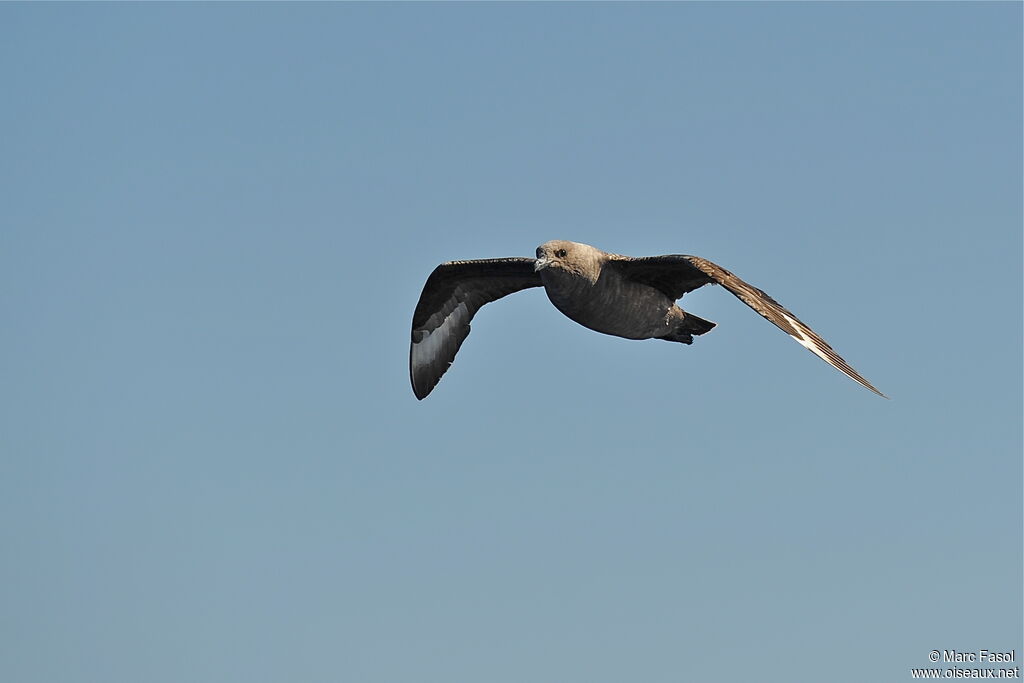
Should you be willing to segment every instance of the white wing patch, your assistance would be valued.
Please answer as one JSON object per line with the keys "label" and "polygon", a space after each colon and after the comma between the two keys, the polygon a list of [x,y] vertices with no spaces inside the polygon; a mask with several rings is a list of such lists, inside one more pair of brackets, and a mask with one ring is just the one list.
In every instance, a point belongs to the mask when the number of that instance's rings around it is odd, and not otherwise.
{"label": "white wing patch", "polygon": [[412,344],[412,366],[415,371],[430,365],[440,356],[444,356],[444,346],[451,344],[458,344],[459,339],[455,331],[461,327],[466,326],[470,318],[469,310],[465,302],[460,302],[434,331],[423,330],[424,336],[418,341]]}
{"label": "white wing patch", "polygon": [[790,334],[797,342],[833,366],[834,363],[823,351],[816,342],[805,334],[801,323],[783,312],[781,315],[786,319],[798,334]]}

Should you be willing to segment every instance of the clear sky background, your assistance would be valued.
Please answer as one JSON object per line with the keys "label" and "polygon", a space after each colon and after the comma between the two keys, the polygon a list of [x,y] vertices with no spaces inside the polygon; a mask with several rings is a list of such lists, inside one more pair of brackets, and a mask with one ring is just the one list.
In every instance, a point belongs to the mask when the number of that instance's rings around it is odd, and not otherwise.
{"label": "clear sky background", "polygon": [[[0,679],[13,682],[181,683],[336,682],[904,681],[933,649],[1022,651],[1022,133],[1021,3],[797,4],[3,4],[0,8],[0,553]],[[712,259],[766,290],[815,328],[892,401],[882,400],[827,366],[721,289],[704,288],[683,303],[720,326],[691,346],[599,336],[565,319],[534,289],[485,307],[452,369],[427,401],[415,401],[406,375],[410,318],[425,278],[441,260],[532,254],[540,242],[568,238],[624,254],[691,253]]]}

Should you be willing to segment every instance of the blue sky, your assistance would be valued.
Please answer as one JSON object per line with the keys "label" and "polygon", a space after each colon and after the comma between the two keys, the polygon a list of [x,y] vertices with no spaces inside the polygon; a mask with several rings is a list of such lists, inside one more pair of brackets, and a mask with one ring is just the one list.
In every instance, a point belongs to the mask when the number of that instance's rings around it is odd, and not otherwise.
{"label": "blue sky", "polygon": [[[936,649],[1021,651],[1022,11],[1020,3],[782,4],[452,4],[5,4],[0,7],[0,184],[0,379],[0,678],[13,681],[194,682],[261,681],[854,681],[906,679]],[[819,361],[721,289],[689,294],[684,306],[720,325],[690,347],[601,336],[567,321],[534,289],[483,308],[453,368],[427,401],[415,401],[407,379],[408,325],[424,279],[441,260],[532,254],[537,244],[560,237],[631,255],[689,252],[714,260],[770,293],[816,329],[892,401],[878,398]]]}

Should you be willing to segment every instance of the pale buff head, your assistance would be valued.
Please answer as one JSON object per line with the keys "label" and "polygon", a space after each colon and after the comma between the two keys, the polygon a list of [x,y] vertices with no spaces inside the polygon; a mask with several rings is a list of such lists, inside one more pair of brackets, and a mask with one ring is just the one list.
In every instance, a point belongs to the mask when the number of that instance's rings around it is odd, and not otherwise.
{"label": "pale buff head", "polygon": [[609,255],[605,252],[586,244],[563,240],[553,240],[544,243],[537,248],[535,270],[541,273],[542,277],[563,274],[585,278],[592,281],[596,281],[600,274],[602,264],[608,260]]}

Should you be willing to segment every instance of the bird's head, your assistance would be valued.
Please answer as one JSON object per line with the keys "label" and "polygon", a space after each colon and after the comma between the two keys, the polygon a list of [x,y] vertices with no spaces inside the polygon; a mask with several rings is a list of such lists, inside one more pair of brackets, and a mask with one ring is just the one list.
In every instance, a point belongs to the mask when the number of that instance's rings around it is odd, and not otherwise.
{"label": "bird's head", "polygon": [[600,250],[586,244],[562,240],[553,240],[540,245],[536,251],[535,271],[539,272],[543,275],[565,274],[595,280],[600,272],[600,267],[606,254]]}

